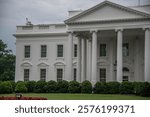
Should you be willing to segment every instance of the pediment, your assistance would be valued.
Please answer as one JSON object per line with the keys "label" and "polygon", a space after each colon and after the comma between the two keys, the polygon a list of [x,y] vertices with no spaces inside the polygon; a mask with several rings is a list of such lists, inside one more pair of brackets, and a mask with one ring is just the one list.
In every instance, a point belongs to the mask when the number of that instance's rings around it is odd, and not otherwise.
{"label": "pediment", "polygon": [[97,5],[85,11],[84,11],[77,15],[72,17],[65,21],[65,23],[85,22],[100,21],[109,21],[116,20],[127,19],[150,18],[150,14],[148,14],[141,12],[135,10],[130,8],[119,5],[108,1],[104,1],[104,2]]}
{"label": "pediment", "polygon": [[40,63],[36,66],[44,67],[49,66],[49,64],[45,62],[42,62]]}
{"label": "pediment", "polygon": [[20,65],[23,67],[31,67],[32,65],[33,64],[29,62],[25,62]]}

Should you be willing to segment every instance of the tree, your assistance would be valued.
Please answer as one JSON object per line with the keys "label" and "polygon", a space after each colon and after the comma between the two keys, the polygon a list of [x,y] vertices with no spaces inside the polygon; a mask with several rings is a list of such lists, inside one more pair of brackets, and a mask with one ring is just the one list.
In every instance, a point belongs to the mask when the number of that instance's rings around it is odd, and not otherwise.
{"label": "tree", "polygon": [[5,44],[1,39],[0,41],[0,80],[3,81],[7,81],[9,80],[14,81],[15,75],[15,55],[12,54],[12,51],[7,48],[7,44]]}

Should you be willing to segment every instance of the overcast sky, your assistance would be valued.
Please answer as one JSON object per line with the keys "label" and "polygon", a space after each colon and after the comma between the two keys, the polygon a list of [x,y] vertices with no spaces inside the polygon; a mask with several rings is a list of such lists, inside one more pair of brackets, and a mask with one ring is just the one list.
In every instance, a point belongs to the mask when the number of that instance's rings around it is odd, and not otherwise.
{"label": "overcast sky", "polygon": [[[26,22],[26,18],[27,18],[34,24],[42,24],[46,23],[50,24],[53,23],[62,22],[67,18],[69,9],[70,10],[77,10],[81,9],[84,10],[93,6],[105,0],[0,0],[0,39],[1,39],[6,43],[8,44],[8,48],[13,50],[14,55],[15,53],[15,37],[12,36],[12,34],[14,34],[16,30],[16,25],[24,25]],[[133,6],[138,5],[138,2],[139,0],[108,0],[122,5],[129,6]],[[150,0],[140,0],[141,6],[142,5],[150,4]]]}

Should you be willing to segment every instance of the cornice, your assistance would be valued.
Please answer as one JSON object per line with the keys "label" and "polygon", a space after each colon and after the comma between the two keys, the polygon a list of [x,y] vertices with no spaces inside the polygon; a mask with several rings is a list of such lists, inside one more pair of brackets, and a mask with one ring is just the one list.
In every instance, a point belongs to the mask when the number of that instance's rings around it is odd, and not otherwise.
{"label": "cornice", "polygon": [[68,34],[64,32],[62,33],[19,33],[13,34],[13,36],[18,37],[36,37],[39,36],[37,37],[44,36],[67,36]]}
{"label": "cornice", "polygon": [[150,21],[150,18],[136,18],[132,19],[123,19],[109,20],[103,20],[91,21],[87,21],[73,22],[69,22],[66,24],[71,24],[69,25],[74,24],[88,24],[91,23],[89,24],[103,23],[103,24],[106,23],[114,23],[127,22],[133,22],[144,21],[148,21],[146,20]]}

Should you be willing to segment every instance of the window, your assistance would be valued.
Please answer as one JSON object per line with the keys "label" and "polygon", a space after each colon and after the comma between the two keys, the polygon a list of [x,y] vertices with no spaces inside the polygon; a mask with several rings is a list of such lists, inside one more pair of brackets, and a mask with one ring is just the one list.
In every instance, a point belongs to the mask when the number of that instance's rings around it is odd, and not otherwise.
{"label": "window", "polygon": [[75,67],[74,69],[74,81],[76,81],[77,73],[77,69]]}
{"label": "window", "polygon": [[100,68],[100,81],[102,82],[106,82],[106,69],[104,68]]}
{"label": "window", "polygon": [[123,46],[123,56],[129,56],[129,44],[128,43],[124,43]]}
{"label": "window", "polygon": [[41,57],[46,57],[47,55],[46,56],[47,52],[47,46],[45,45],[41,45]]}
{"label": "window", "polygon": [[25,50],[24,55],[25,58],[30,58],[30,46],[28,45],[29,46],[25,46]]}
{"label": "window", "polygon": [[40,69],[40,80],[45,81],[46,81],[46,69]]}
{"label": "window", "polygon": [[63,77],[63,69],[59,68],[58,70],[57,68],[57,81],[62,81]]}
{"label": "window", "polygon": [[100,44],[100,55],[101,57],[106,56],[106,44]]}
{"label": "window", "polygon": [[57,57],[63,57],[63,45],[57,45]]}
{"label": "window", "polygon": [[128,81],[128,76],[123,76],[123,82]]}
{"label": "window", "polygon": [[74,44],[74,57],[77,57],[77,44]]}
{"label": "window", "polygon": [[30,72],[29,69],[24,69],[24,81],[29,81],[29,76]]}

